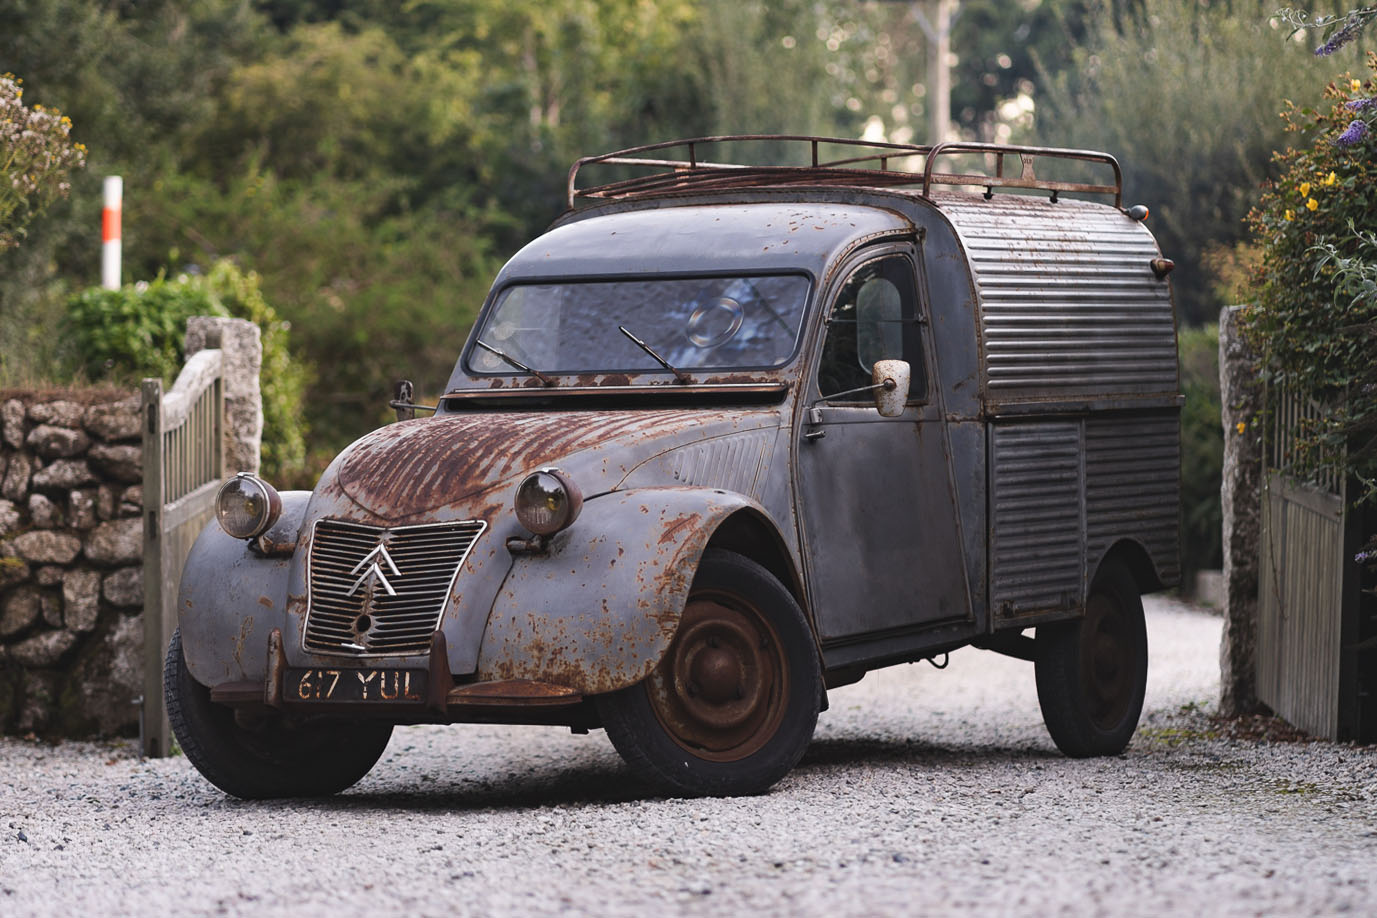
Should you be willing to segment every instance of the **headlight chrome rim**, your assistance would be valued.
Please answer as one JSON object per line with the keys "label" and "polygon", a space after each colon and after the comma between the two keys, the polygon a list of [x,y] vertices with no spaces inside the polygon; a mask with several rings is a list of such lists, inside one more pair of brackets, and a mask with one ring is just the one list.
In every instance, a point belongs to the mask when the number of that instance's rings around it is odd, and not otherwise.
{"label": "headlight chrome rim", "polygon": [[537,536],[548,537],[568,528],[578,518],[583,502],[582,492],[564,470],[551,467],[536,470],[522,480],[515,493],[513,504],[519,522]]}
{"label": "headlight chrome rim", "polygon": [[268,531],[281,515],[282,503],[279,493],[269,484],[251,473],[241,472],[221,485],[216,497],[216,515],[222,529],[234,539],[253,540]]}

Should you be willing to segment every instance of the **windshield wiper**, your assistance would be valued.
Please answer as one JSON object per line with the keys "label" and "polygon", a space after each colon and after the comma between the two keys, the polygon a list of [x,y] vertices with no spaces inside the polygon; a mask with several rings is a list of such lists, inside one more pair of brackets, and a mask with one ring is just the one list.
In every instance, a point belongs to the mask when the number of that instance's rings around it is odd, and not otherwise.
{"label": "windshield wiper", "polygon": [[667,370],[674,374],[677,383],[684,384],[691,382],[691,377],[686,373],[672,365],[649,345],[631,332],[624,326],[619,325],[617,329]]}
{"label": "windshield wiper", "polygon": [[556,385],[555,380],[497,348],[490,345],[479,339],[475,339],[473,343],[496,356],[515,368],[533,376],[542,382],[544,386],[551,387]]}

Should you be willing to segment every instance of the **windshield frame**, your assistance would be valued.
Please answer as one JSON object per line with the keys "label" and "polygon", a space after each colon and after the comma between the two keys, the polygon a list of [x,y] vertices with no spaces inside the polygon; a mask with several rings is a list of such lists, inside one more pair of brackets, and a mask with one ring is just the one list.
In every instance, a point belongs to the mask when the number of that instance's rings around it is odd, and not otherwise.
{"label": "windshield frame", "polygon": [[[472,380],[533,379],[530,375],[511,367],[494,370],[478,370],[472,363],[474,352],[481,347],[477,343],[494,311],[513,287],[527,286],[614,283],[640,283],[651,284],[659,282],[774,277],[800,277],[807,283],[799,320],[790,352],[777,363],[768,365],[736,365],[706,368],[689,366],[681,369],[690,377],[688,384],[728,376],[738,377],[742,374],[776,374],[797,363],[809,337],[809,322],[815,306],[819,284],[815,272],[803,267],[697,271],[693,272],[535,276],[499,278],[477,318],[459,359],[458,369]],[[600,377],[616,377],[631,379],[645,376],[666,378],[673,384],[675,374],[658,365],[632,368],[603,367],[575,370],[562,370],[534,365],[541,374],[557,379]],[[623,322],[622,317],[609,314],[607,318],[611,333],[620,337],[616,327]]]}

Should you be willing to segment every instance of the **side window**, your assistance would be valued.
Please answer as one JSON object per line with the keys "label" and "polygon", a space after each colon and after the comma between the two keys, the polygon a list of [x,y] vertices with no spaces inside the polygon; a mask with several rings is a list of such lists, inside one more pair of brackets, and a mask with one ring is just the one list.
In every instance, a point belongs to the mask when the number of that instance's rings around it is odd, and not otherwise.
{"label": "side window", "polygon": [[[881,359],[905,359],[912,368],[911,401],[922,401],[926,396],[926,376],[923,364],[921,335],[913,263],[904,255],[890,255],[868,261],[854,271],[845,284],[828,318],[828,327],[818,374],[819,395],[824,396],[870,385],[872,364]],[[844,401],[869,403],[870,399],[865,393]]]}

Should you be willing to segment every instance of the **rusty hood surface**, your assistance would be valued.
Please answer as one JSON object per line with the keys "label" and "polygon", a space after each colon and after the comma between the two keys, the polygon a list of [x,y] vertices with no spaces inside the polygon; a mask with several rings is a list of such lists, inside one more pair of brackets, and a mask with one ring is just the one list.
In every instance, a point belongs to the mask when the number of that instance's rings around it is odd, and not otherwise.
{"label": "rusty hood surface", "polygon": [[780,412],[776,410],[683,410],[491,412],[452,414],[392,424],[370,433],[345,450],[326,471],[317,490],[318,497],[341,496],[382,523],[401,524],[448,517],[447,508],[465,515],[483,513],[488,504],[506,504],[519,478],[543,466],[562,465],[588,496],[613,489],[632,468],[656,454],[699,440],[780,425]]}

